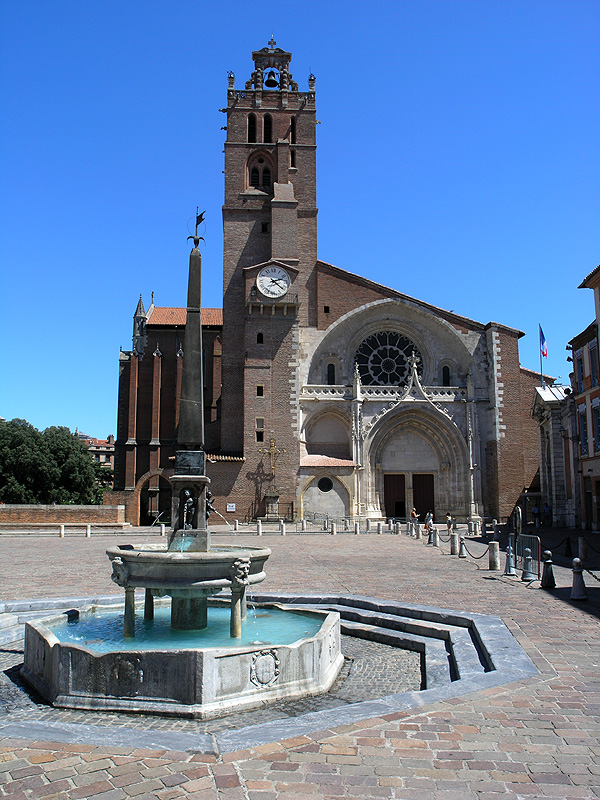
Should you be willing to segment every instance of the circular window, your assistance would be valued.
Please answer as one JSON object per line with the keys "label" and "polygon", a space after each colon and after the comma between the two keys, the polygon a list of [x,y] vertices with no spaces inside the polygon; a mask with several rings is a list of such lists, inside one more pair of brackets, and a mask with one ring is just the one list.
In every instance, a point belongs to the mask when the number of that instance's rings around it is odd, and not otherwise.
{"label": "circular window", "polygon": [[325,493],[331,491],[333,487],[333,481],[327,477],[322,477],[318,482],[318,486],[319,490]]}
{"label": "circular window", "polygon": [[422,377],[423,368],[421,354],[412,341],[405,336],[393,331],[383,331],[370,336],[363,341],[356,352],[355,363],[358,367],[362,383],[366,385],[401,385],[407,382],[410,372],[409,358],[414,353],[418,359],[417,370],[418,376]]}

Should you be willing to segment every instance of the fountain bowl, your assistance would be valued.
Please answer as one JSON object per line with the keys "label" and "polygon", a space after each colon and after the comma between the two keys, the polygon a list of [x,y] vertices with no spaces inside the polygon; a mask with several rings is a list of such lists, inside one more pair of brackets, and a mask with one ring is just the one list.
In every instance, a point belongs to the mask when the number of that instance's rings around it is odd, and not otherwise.
{"label": "fountain bowl", "polygon": [[[219,647],[152,650],[136,649],[134,638],[117,652],[99,653],[88,647],[59,641],[49,626],[64,618],[64,614],[54,618],[26,623],[23,676],[46,700],[56,706],[67,708],[153,714],[208,719],[236,711],[255,708],[277,700],[295,698],[327,691],[335,679],[342,665],[339,613],[272,604],[260,606],[280,608],[291,614],[301,613],[315,616],[322,621],[316,634],[285,645],[274,644],[232,645]],[[96,606],[70,611],[70,615],[95,614]]]}

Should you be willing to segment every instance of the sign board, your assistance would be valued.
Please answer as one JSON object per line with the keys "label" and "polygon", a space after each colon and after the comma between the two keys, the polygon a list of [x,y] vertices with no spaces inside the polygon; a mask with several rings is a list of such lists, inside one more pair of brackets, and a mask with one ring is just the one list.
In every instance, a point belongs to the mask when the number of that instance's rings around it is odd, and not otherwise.
{"label": "sign board", "polygon": [[227,509],[226,507],[227,512],[235,512],[236,510],[236,504],[234,503],[227,503]]}

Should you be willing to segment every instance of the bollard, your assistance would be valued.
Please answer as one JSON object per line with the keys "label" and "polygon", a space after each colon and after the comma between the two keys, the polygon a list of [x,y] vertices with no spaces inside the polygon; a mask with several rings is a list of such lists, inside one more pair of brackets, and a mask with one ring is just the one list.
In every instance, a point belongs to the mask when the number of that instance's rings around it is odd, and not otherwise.
{"label": "bollard", "polygon": [[506,576],[516,576],[517,574],[514,565],[514,561],[512,543],[512,537],[513,536],[509,535],[509,541],[506,552],[506,558],[505,569],[503,574]]}
{"label": "bollard", "polygon": [[371,521],[372,520],[368,519],[366,521],[366,531],[368,534],[371,530]]}
{"label": "bollard", "polygon": [[324,531],[328,531],[329,527],[329,521],[328,517],[324,519],[323,528]]}
{"label": "bollard", "polygon": [[348,518],[344,518],[344,530],[347,531],[351,528],[350,527]]}
{"label": "bollard", "polygon": [[90,538],[91,536],[91,525],[87,524],[89,525],[86,525],[86,532],[85,534],[86,538]]}
{"label": "bollard", "polygon": [[262,524],[261,520],[257,520],[256,527],[256,532],[257,536],[262,536]]}
{"label": "bollard", "polygon": [[337,527],[336,523],[331,523],[330,530],[330,534],[334,536],[335,535],[337,534]]}
{"label": "bollard", "polygon": [[280,525],[280,532],[282,536],[285,536],[286,534],[286,526],[285,522],[282,521]]}
{"label": "bollard", "polygon": [[303,518],[301,521],[301,530],[302,532],[306,532],[307,528],[307,523],[306,519]]}
{"label": "bollard", "polygon": [[485,520],[482,520],[481,525],[481,533],[483,537],[487,536],[487,529],[486,525]]}
{"label": "bollard", "polygon": [[452,521],[452,530],[455,532],[457,529],[457,521],[458,520],[454,519]]}
{"label": "bollard", "polygon": [[587,600],[588,597],[583,576],[583,566],[580,558],[573,558],[573,579],[572,588],[570,596],[570,599],[575,600]]}
{"label": "bollard", "polygon": [[500,559],[499,542],[495,541],[491,541],[489,544],[488,557],[489,555],[489,570],[500,570]]}
{"label": "bollard", "polygon": [[63,524],[59,525],[59,536],[60,538],[64,538],[65,536],[65,526],[66,525]]}
{"label": "bollard", "polygon": [[407,522],[406,525],[406,530],[405,532],[407,536],[410,536],[412,532],[412,524],[411,522]]}
{"label": "bollard", "polygon": [[473,521],[473,526],[474,534],[475,536],[479,536],[480,530],[480,524],[478,520]]}
{"label": "bollard", "polygon": [[435,526],[433,529],[433,539],[432,543],[434,547],[439,547],[439,534],[438,530]]}
{"label": "bollard", "polygon": [[492,519],[493,535],[493,539],[494,541],[498,541],[499,537],[499,532],[498,523],[496,519]]}
{"label": "bollard", "polygon": [[393,519],[390,518],[388,521],[388,529],[390,533],[393,532],[394,528],[394,523]]}
{"label": "bollard", "polygon": [[419,522],[417,522],[416,525],[416,530],[415,537],[418,541],[422,539],[422,531],[421,526]]}
{"label": "bollard", "polygon": [[396,535],[400,535],[401,533],[401,524],[400,522],[396,522],[394,528],[394,532]]}
{"label": "bollard", "polygon": [[573,554],[572,552],[571,541],[569,536],[566,541],[564,555],[567,557],[571,558]]}
{"label": "bollard", "polygon": [[546,589],[553,589],[557,586],[553,572],[553,566],[552,553],[549,549],[543,552],[544,565],[541,582],[541,588]]}
{"label": "bollard", "polygon": [[584,562],[587,560],[588,554],[587,539],[583,536],[578,536],[578,556],[580,560]]}
{"label": "bollard", "polygon": [[467,554],[466,549],[465,540],[464,536],[460,536],[460,544],[458,556],[460,558],[467,558]]}
{"label": "bollard", "polygon": [[235,519],[234,520],[233,529],[236,533],[239,529],[239,520]]}
{"label": "bollard", "polygon": [[384,525],[380,522],[378,522],[377,525],[377,534],[382,534],[383,526]]}
{"label": "bollard", "polygon": [[454,532],[450,534],[450,555],[458,555],[459,551],[459,537],[457,533]]}
{"label": "bollard", "polygon": [[474,527],[472,519],[467,522],[468,530],[468,535],[471,536],[472,536],[474,532]]}
{"label": "bollard", "polygon": [[533,561],[531,552],[531,548],[525,548],[524,553],[524,559],[523,572],[521,578],[522,581],[532,581],[537,579],[537,575],[532,571]]}
{"label": "bollard", "polygon": [[360,533],[360,523],[358,522],[354,522],[354,533],[355,535],[359,535]]}
{"label": "bollard", "polygon": [[165,523],[160,523],[160,536],[163,537],[166,535],[166,527]]}
{"label": "bollard", "polygon": [[434,531],[433,527],[430,527],[428,536],[427,545],[433,545],[433,539]]}

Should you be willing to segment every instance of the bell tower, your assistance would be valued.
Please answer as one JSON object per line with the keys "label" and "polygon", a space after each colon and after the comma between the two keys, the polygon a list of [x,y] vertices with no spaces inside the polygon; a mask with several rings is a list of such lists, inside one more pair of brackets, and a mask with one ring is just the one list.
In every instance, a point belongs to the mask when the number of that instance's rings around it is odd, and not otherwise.
{"label": "bell tower", "polygon": [[243,89],[236,88],[234,73],[229,73],[227,99],[227,136],[225,144],[225,193],[223,209],[224,241],[223,290],[223,358],[222,417],[225,421],[221,435],[223,452],[245,452],[245,447],[262,440],[255,419],[264,420],[265,441],[270,437],[269,413],[246,408],[251,397],[263,397],[289,388],[294,376],[290,360],[285,362],[286,375],[280,361],[299,326],[317,325],[314,289],[317,252],[315,76],[308,78],[308,91],[300,91],[290,72],[291,54],[277,47],[273,38],[266,47],[252,53],[254,68]]}

